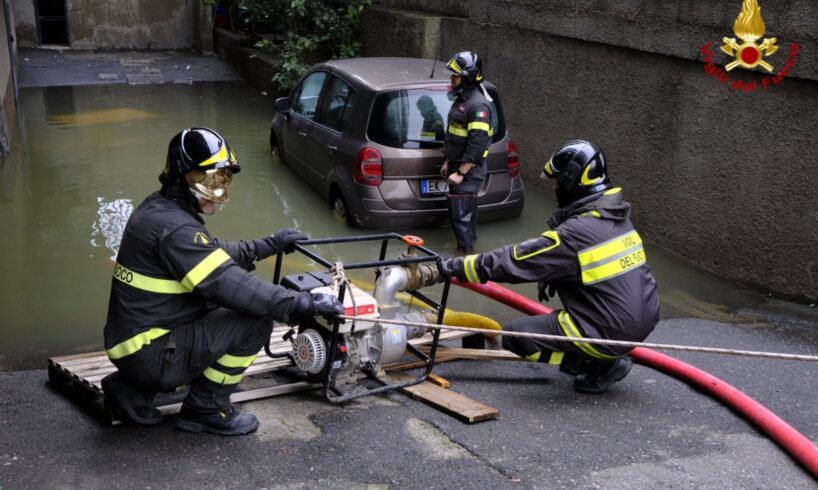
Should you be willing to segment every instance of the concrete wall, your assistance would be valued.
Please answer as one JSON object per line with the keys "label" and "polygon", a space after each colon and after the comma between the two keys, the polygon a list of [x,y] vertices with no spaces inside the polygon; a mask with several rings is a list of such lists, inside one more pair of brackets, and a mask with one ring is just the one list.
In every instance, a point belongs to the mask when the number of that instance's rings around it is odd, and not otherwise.
{"label": "concrete wall", "polygon": [[[73,49],[185,49],[202,46],[202,37],[210,37],[210,28],[202,29],[201,22],[210,22],[209,10],[201,7],[201,0],[67,0],[68,12],[69,44]],[[35,47],[39,45],[34,0],[10,0],[9,3],[13,6],[17,23],[17,35],[21,47]],[[209,50],[208,46],[204,46],[205,51]]]}
{"label": "concrete wall", "polygon": [[648,240],[679,253],[724,276],[789,299],[813,301],[818,297],[818,136],[818,2],[787,0],[759,0],[768,36],[776,36],[781,49],[767,60],[779,70],[784,66],[792,41],[801,45],[795,66],[782,83],[760,90],[764,74],[738,69],[729,73],[730,79],[758,83],[756,92],[736,91],[705,73],[700,47],[713,41],[714,62],[721,66],[731,60],[718,50],[723,36],[734,37],[732,26],[741,8],[741,0],[684,1],[628,0],[617,1],[493,0],[423,2],[419,0],[376,0],[362,23],[365,56],[420,56],[446,59],[457,50],[474,50],[484,58],[486,76],[499,86],[512,136],[518,144],[530,193],[547,187],[536,178],[547,157],[565,140],[582,137],[599,143],[607,152],[613,183],[624,186],[627,199],[635,205],[634,221]]}

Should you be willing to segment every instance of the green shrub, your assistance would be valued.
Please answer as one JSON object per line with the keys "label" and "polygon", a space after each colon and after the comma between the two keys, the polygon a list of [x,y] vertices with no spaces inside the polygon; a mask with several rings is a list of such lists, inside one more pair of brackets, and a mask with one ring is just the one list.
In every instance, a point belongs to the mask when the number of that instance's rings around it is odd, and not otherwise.
{"label": "green shrub", "polygon": [[314,63],[328,59],[350,58],[360,55],[361,45],[357,38],[357,33],[361,15],[372,0],[241,0],[243,6],[254,20],[274,25],[279,32],[271,38],[265,38],[257,42],[255,46],[274,56],[274,68],[277,72],[271,80],[282,90],[289,90]]}

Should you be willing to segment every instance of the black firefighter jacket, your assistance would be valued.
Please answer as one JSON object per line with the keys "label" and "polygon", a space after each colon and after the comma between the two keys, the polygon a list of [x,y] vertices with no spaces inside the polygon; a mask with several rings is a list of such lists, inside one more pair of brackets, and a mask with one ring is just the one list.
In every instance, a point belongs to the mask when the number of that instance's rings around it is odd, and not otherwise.
{"label": "black firefighter jacket", "polygon": [[474,194],[479,191],[487,172],[485,161],[491,141],[493,132],[491,126],[492,117],[491,106],[481,91],[478,87],[468,87],[459,93],[453,103],[448,115],[448,121],[443,151],[444,156],[449,162],[448,170],[450,174],[456,172],[462,162],[472,163],[476,165],[467,173],[460,184],[450,189],[450,193],[457,194]]}
{"label": "black firefighter jacket", "polygon": [[[557,211],[549,220],[550,229],[539,237],[518,244],[502,247],[490,252],[454,259],[453,268],[458,280],[481,284],[489,280],[512,283],[543,281],[555,286],[565,309],[557,314],[560,326],[567,336],[632,341],[643,341],[659,321],[659,304],[655,281],[647,264],[641,238],[630,221],[630,204],[623,200],[621,188],[613,188],[602,193],[587,197]],[[625,353],[630,349],[612,348],[597,348],[617,355]],[[576,343],[579,347],[588,344]]]}
{"label": "black firefighter jacket", "polygon": [[187,204],[154,192],[136,209],[128,221],[123,235],[112,282],[107,321],[104,331],[105,346],[111,358],[119,358],[132,353],[177,325],[203,317],[208,312],[218,306],[255,316],[266,316],[279,321],[289,321],[301,294],[263,280],[247,272],[253,269],[256,256],[253,244],[247,241],[222,241],[210,236],[201,217]]}

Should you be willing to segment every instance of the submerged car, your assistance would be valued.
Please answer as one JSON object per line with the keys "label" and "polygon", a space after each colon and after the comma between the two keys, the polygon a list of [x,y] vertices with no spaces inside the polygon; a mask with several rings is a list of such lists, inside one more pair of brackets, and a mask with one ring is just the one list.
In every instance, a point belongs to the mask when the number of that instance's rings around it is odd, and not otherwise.
{"label": "submerged car", "polygon": [[[278,99],[270,133],[271,151],[324,197],[336,216],[352,225],[374,228],[409,228],[441,225],[448,221],[446,194],[449,186],[439,173],[443,160],[442,150],[446,119],[454,97],[451,93],[449,74],[442,62],[416,58],[355,58],[330,61],[316,65],[303,77],[288,97]],[[524,187],[519,171],[517,147],[507,134],[499,95],[495,87],[486,81],[485,86],[493,100],[492,141],[486,161],[488,175],[478,195],[479,221],[488,221],[520,216],[524,205]]]}

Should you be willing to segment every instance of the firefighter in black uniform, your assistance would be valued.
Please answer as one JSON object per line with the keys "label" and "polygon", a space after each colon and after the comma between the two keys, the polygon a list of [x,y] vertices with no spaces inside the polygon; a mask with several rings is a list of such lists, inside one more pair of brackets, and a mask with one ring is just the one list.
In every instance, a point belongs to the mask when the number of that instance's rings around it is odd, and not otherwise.
{"label": "firefighter in black uniform", "polygon": [[445,140],[445,130],[443,118],[434,103],[431,97],[427,95],[422,95],[418,100],[416,105],[422,117],[423,121],[420,135],[422,139],[427,139],[441,141]]}
{"label": "firefighter in black uniform", "polygon": [[452,73],[451,78],[452,88],[456,97],[449,112],[443,152],[444,160],[441,170],[441,176],[449,182],[449,191],[447,196],[450,218],[456,239],[458,250],[462,253],[473,253],[476,234],[478,194],[486,175],[486,166],[485,162],[493,133],[491,125],[492,117],[491,101],[482,84],[483,79],[482,62],[476,54],[471,52],[459,52],[448,62],[447,67]]}
{"label": "firefighter in black uniform", "polygon": [[[571,141],[558,150],[544,166],[543,177],[554,179],[559,208],[547,222],[551,229],[536,238],[481,254],[452,259],[443,259],[440,264],[441,275],[472,283],[482,283],[490,280],[512,283],[539,281],[540,300],[547,299],[558,293],[564,308],[550,314],[517,319],[503,328],[507,331],[539,333],[577,338],[592,338],[642,342],[654,328],[659,320],[659,304],[655,281],[647,264],[641,238],[630,221],[631,205],[623,200],[621,188],[613,187],[608,179],[605,156],[597,146],[586,141]],[[561,371],[576,375],[573,388],[582,393],[602,393],[629,373],[633,363],[626,355],[631,349],[577,342],[553,342],[527,338],[503,337],[503,347],[531,360],[560,365]]]}
{"label": "firefighter in black uniform", "polygon": [[161,190],[148,196],[130,217],[123,235],[112,282],[104,341],[108,356],[119,371],[103,379],[102,386],[111,408],[132,424],[155,425],[163,418],[153,404],[154,394],[190,384],[176,426],[187,431],[234,435],[250,433],[258,427],[257,417],[233,408],[229,399],[250,363],[271,335],[272,320],[286,322],[312,315],[332,316],[344,312],[341,303],[333,296],[291,291],[249,274],[254,262],[280,252],[292,252],[296,241],[307,237],[296,230],[284,229],[267,238],[250,241],[226,241],[210,236],[199,214],[213,214],[228,202],[227,187],[241,167],[225,139],[208,128],[189,128],[175,135],[170,141],[165,169],[160,176]]}

